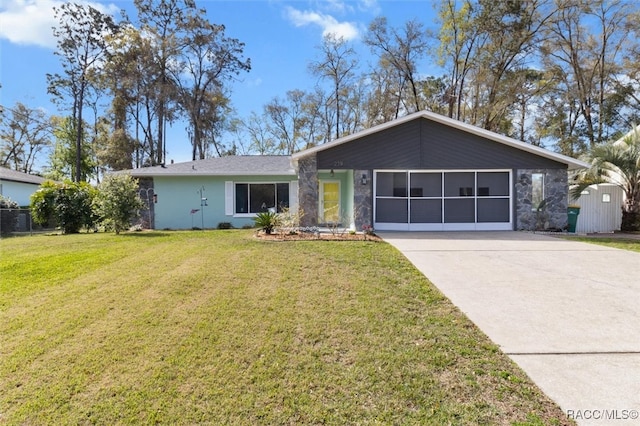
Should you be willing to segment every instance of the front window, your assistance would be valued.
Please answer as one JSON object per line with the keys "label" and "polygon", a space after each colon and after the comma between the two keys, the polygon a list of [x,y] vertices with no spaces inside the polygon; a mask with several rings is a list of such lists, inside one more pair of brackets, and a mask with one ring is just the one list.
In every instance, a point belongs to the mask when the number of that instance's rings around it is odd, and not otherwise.
{"label": "front window", "polygon": [[289,207],[289,183],[235,183],[235,214],[254,214],[267,211],[280,212]]}
{"label": "front window", "polygon": [[536,211],[540,208],[542,203],[544,199],[544,174],[540,173],[532,173],[532,210]]}

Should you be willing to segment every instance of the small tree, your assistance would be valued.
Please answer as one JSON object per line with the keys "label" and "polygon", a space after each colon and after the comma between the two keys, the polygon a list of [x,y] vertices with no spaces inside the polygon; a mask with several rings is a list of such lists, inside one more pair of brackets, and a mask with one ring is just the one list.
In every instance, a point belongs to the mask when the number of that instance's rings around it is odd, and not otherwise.
{"label": "small tree", "polygon": [[73,182],[57,183],[50,181],[46,181],[41,186],[31,197],[31,209],[34,222],[41,224],[46,224],[53,221],[60,226],[65,234],[78,233],[82,227],[89,228],[94,226],[96,217],[93,212],[92,203],[97,191],[92,186],[85,182]]}
{"label": "small tree", "polygon": [[132,219],[138,216],[139,210],[144,207],[144,203],[138,193],[138,181],[129,175],[123,174],[107,175],[99,186],[99,191],[94,203],[95,210],[103,223],[117,234],[121,231],[129,228]]}

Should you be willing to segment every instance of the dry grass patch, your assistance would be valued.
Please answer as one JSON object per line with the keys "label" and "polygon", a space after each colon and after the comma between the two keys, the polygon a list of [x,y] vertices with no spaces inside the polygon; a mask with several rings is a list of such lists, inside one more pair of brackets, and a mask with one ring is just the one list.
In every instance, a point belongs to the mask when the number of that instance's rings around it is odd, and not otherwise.
{"label": "dry grass patch", "polygon": [[0,424],[62,424],[75,423],[122,424],[156,423],[182,424],[569,424],[562,411],[545,397],[529,379],[392,247],[384,243],[301,241],[278,244],[256,240],[251,231],[151,233],[115,236],[105,234],[18,238],[0,241],[2,282],[0,292]]}

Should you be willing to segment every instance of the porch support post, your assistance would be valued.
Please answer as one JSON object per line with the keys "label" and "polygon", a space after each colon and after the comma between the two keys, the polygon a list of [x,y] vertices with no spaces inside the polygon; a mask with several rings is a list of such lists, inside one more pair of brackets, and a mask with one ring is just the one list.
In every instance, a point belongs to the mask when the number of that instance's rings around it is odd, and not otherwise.
{"label": "porch support post", "polygon": [[354,218],[356,229],[356,231],[362,231],[363,226],[373,226],[373,175],[371,170],[354,170],[353,182],[354,188]]}
{"label": "porch support post", "polygon": [[300,220],[301,227],[310,227],[317,226],[318,213],[319,191],[318,181],[317,158],[315,154],[298,160],[298,197],[299,207],[302,211],[303,215]]}

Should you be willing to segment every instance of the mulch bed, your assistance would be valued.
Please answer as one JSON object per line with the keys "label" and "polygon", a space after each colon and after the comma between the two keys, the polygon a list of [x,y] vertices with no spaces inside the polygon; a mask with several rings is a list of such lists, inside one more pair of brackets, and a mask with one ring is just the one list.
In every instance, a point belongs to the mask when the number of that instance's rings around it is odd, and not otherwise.
{"label": "mulch bed", "polygon": [[262,231],[258,231],[255,235],[256,238],[266,241],[346,241],[382,241],[382,239],[376,235],[364,235],[361,233],[355,234],[351,234],[347,232],[343,233],[320,233],[300,232],[291,234],[277,233],[267,234]]}

